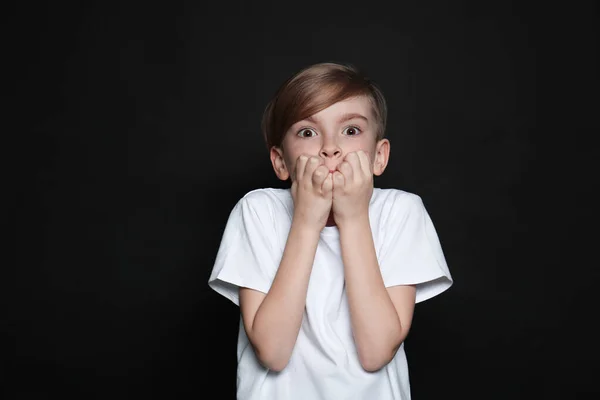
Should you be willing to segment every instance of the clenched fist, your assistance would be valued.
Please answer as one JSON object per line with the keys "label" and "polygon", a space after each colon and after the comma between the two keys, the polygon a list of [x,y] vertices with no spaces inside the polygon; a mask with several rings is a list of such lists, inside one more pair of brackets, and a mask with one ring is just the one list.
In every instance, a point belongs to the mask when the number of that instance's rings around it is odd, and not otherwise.
{"label": "clenched fist", "polygon": [[322,159],[318,157],[309,157],[302,155],[297,159],[295,169],[293,173],[291,191],[294,203],[294,218],[301,222],[321,231],[326,224],[332,207],[333,197],[333,175],[324,164]]}
{"label": "clenched fist", "polygon": [[362,151],[352,152],[347,154],[344,160],[333,174],[333,199],[332,208],[333,214],[336,224],[340,225],[347,221],[361,217],[368,216],[369,205],[373,191],[373,173],[368,154]]}

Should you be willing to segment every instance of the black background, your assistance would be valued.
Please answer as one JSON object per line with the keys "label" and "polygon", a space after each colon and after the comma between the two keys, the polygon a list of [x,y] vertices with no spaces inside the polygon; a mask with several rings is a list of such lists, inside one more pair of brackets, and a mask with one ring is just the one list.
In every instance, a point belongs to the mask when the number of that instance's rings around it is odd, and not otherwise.
{"label": "black background", "polygon": [[19,3],[2,14],[5,113],[4,150],[11,201],[8,211],[16,244],[5,256],[3,290],[1,388],[5,399],[76,397],[81,399],[234,398],[238,309],[206,286],[229,210],[245,192],[258,187],[285,187],[273,174],[259,128],[263,108],[280,83],[300,68],[321,61],[350,62],[360,67],[382,86],[390,107],[388,134],[392,144],[390,164],[376,185],[412,191],[422,197],[438,231],[455,283],[448,292],[418,305],[406,347],[414,399],[586,399],[596,390],[598,339],[594,290],[598,281],[593,206],[595,138],[598,133],[597,5],[590,1],[564,3],[486,2],[364,2],[344,3],[220,2],[213,4],[186,2],[51,4]]}

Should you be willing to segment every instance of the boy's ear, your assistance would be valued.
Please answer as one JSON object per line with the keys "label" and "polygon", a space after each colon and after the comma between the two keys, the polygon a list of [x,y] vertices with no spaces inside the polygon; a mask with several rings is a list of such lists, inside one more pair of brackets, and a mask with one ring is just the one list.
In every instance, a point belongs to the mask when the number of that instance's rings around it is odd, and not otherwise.
{"label": "boy's ear", "polygon": [[280,180],[285,181],[291,176],[286,166],[284,161],[283,152],[279,147],[273,146],[270,150],[270,157],[273,168],[275,173]]}
{"label": "boy's ear", "polygon": [[388,139],[382,139],[377,142],[375,150],[375,154],[373,166],[373,171],[374,175],[378,176],[382,175],[387,166],[389,160],[390,150],[391,145]]}

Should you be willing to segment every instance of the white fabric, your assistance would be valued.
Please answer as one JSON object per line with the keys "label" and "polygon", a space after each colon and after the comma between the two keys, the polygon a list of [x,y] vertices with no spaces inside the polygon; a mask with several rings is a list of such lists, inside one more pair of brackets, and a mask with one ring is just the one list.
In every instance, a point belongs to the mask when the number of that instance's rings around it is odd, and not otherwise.
{"label": "white fabric", "polygon": [[[237,398],[241,400],[269,399],[278,400],[410,400],[408,367],[403,344],[389,365],[374,373],[364,371],[359,362],[352,336],[349,312],[345,290],[338,229],[334,226],[324,228],[321,233],[309,284],[303,321],[290,361],[281,372],[269,371],[258,362],[246,334],[240,317],[237,353],[238,359]],[[293,202],[289,189],[258,189],[248,193],[237,203],[230,215],[209,281],[212,289],[239,305],[238,287],[246,287],[267,293],[273,280],[283,253],[293,214]],[[369,207],[370,221],[379,264],[386,287],[409,284],[417,284],[416,301],[421,302],[439,294],[449,288],[453,282],[432,222],[419,196],[401,190],[375,188]]]}

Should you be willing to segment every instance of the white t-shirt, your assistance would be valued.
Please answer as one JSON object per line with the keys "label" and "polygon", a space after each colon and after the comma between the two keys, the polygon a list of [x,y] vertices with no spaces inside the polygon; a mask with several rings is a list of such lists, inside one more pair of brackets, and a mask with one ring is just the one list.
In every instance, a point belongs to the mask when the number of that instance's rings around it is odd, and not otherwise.
{"label": "white t-shirt", "polygon": [[[289,362],[281,372],[269,371],[258,362],[240,319],[238,342],[237,398],[241,400],[406,400],[410,399],[408,367],[403,344],[390,364],[375,372],[367,372],[361,367],[353,339],[344,281],[344,276],[338,229],[332,226],[322,229],[311,273],[302,325]],[[236,204],[229,217],[209,280],[210,287],[239,306],[239,287],[245,287],[267,293],[276,274],[285,246],[293,215],[293,202],[290,189],[257,189],[248,193]],[[419,196],[400,190],[375,188],[369,207],[370,223],[381,272],[386,287],[412,284],[416,285],[416,302],[424,301],[443,292],[453,284],[434,226]]]}

